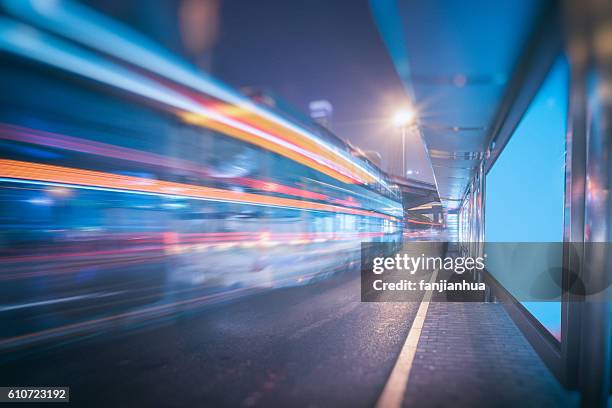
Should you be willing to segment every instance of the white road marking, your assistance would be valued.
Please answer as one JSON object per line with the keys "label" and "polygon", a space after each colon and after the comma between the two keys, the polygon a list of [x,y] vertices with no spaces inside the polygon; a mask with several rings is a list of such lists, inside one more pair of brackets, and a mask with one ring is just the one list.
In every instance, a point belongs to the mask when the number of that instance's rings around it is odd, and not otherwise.
{"label": "white road marking", "polygon": [[[401,407],[418,344],[433,291],[427,290],[424,295],[405,342],[401,350],[398,358],[384,388],[382,393],[377,401],[376,408],[397,408]],[[438,270],[434,270],[429,282],[433,283],[436,281]]]}

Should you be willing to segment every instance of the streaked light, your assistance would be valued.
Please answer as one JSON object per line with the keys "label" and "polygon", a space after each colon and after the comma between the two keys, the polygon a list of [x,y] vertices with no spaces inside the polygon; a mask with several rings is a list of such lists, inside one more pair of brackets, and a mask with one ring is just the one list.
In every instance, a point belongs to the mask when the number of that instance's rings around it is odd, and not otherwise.
{"label": "streaked light", "polygon": [[48,206],[53,204],[53,200],[47,197],[37,197],[39,198],[34,198],[27,200],[30,204],[37,205]]}
{"label": "streaked light", "polygon": [[[104,16],[84,6],[68,1],[50,3],[32,0],[17,2],[5,1],[4,6],[10,12],[34,24],[92,48],[171,80],[177,83],[227,102],[233,110],[235,106],[248,117],[256,120],[265,132],[272,128],[280,128],[292,136],[316,145],[325,152],[322,157],[331,157],[337,172],[343,174],[345,178],[339,177],[337,173],[333,177],[343,182],[369,183],[375,181],[389,190],[389,185],[362,162],[352,160],[349,153],[328,143],[304,128],[281,117],[256,104],[247,98],[189,65],[144,37]],[[97,41],[102,37],[106,41]],[[194,110],[181,108],[189,112]]]}
{"label": "streaked light", "polygon": [[14,179],[24,182],[28,180],[56,184],[62,187],[78,187],[82,186],[113,191],[167,196],[186,197],[214,201],[238,203],[314,211],[330,212],[340,214],[351,214],[399,221],[398,218],[368,210],[363,210],[316,202],[242,192],[150,179],[82,169],[4,159],[0,159],[0,179],[9,180]]}
{"label": "streaked light", "polygon": [[52,195],[58,197],[68,197],[72,195],[72,191],[68,188],[62,187],[52,187],[48,189],[47,190],[50,195]]}

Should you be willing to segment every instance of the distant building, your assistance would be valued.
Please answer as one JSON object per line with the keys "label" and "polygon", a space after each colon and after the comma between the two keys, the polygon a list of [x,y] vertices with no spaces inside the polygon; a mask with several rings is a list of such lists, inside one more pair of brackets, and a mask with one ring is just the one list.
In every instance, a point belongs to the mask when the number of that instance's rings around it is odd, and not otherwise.
{"label": "distant building", "polygon": [[328,129],[331,129],[332,121],[333,108],[330,102],[326,100],[317,100],[309,103],[310,117],[316,122]]}

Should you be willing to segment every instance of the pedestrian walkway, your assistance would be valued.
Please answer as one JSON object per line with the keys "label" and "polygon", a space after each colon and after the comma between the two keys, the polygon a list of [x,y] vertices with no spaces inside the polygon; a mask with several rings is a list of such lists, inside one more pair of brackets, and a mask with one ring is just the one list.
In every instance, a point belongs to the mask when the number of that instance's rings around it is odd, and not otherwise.
{"label": "pedestrian walkway", "polygon": [[506,312],[502,304],[471,302],[460,303],[432,302],[429,306],[418,345],[402,406],[409,407],[470,406],[519,407],[576,407],[578,401],[576,393],[564,390],[536,353]]}

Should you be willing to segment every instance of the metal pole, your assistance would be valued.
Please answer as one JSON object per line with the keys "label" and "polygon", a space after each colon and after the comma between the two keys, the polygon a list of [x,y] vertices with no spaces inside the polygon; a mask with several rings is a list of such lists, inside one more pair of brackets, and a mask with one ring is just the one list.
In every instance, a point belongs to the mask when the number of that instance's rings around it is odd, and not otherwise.
{"label": "metal pole", "polygon": [[402,173],[402,177],[406,178],[406,168],[405,151],[405,147],[406,129],[407,131],[406,126],[402,126]]}

